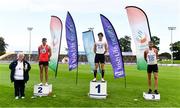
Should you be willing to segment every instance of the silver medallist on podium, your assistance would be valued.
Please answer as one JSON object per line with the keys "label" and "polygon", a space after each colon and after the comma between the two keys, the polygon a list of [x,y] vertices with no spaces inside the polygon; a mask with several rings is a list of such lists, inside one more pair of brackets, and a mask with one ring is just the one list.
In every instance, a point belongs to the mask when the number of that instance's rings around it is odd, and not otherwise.
{"label": "silver medallist on podium", "polygon": [[[40,77],[40,81],[42,81],[38,84],[34,86],[34,95],[37,96],[45,96],[49,95],[52,91],[52,84],[48,84],[48,68],[49,62],[51,55],[52,51],[51,53],[51,49],[49,45],[47,45],[47,40],[46,38],[42,38],[42,43],[38,48],[38,55],[39,61]],[[43,85],[43,71],[45,68],[45,82]]]}

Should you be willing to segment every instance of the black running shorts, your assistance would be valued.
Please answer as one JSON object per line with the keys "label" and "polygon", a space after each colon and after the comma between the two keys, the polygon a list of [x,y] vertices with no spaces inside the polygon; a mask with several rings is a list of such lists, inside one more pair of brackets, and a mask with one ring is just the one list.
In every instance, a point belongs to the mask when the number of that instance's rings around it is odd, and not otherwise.
{"label": "black running shorts", "polygon": [[147,68],[147,72],[150,73],[154,72],[158,72],[158,65],[156,64],[154,65],[148,65]]}
{"label": "black running shorts", "polygon": [[103,54],[97,54],[96,53],[94,62],[97,63],[105,63],[105,55]]}
{"label": "black running shorts", "polygon": [[47,61],[39,61],[39,65],[48,66],[49,64],[49,62]]}

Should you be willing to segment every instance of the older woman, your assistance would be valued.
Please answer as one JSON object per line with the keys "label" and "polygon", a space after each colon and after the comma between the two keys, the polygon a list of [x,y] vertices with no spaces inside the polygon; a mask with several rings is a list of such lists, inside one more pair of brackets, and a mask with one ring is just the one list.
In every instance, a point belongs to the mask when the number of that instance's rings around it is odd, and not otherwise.
{"label": "older woman", "polygon": [[11,69],[10,79],[11,77],[11,82],[14,82],[15,95],[15,99],[19,99],[20,98],[24,99],[25,97],[24,90],[25,92],[25,82],[26,84],[29,79],[29,72],[31,68],[30,64],[25,60],[24,59],[24,54],[22,53],[18,53],[17,58],[17,59],[12,62],[9,66],[10,71]]}

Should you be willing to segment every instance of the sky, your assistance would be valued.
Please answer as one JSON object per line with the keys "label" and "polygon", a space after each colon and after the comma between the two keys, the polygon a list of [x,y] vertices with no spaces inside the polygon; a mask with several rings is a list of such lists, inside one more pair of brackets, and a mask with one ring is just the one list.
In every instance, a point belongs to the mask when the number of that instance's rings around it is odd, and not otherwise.
{"label": "sky", "polygon": [[4,38],[7,45],[8,43],[7,52],[20,50],[23,51],[29,51],[29,32],[26,27],[33,27],[31,34],[32,38],[31,45],[31,51],[37,51],[37,47],[41,44],[41,40],[44,36],[48,39],[48,43],[50,43],[51,36],[50,33],[50,21],[51,15],[57,16],[62,20],[63,24],[63,30],[62,39],[61,52],[64,52],[66,47],[65,30],[65,19],[68,10],[70,12],[74,20],[76,27],[78,39],[79,49],[81,51],[83,51],[82,32],[87,31],[90,27],[94,28],[95,39],[97,39],[97,32],[103,32],[103,30],[100,18],[100,14],[104,15],[110,20],[114,27],[119,38],[125,36],[125,35],[132,36],[132,33],[129,24],[127,14],[125,8],[127,6],[136,6],[144,10],[147,14],[150,26],[151,34],[153,36],[158,36],[160,39],[160,53],[165,52],[170,52],[169,47],[171,40],[171,35],[168,29],[169,26],[174,26],[177,28],[173,32],[173,42],[180,41],[180,4],[179,0],[0,0],[0,36]]}

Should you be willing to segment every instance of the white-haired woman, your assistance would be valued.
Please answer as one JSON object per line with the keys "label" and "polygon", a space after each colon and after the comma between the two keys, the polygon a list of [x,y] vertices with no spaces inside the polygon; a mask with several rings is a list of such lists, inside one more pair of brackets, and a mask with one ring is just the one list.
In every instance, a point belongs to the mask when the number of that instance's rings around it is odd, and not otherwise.
{"label": "white-haired woman", "polygon": [[25,82],[26,84],[29,79],[29,72],[31,68],[30,64],[25,60],[24,59],[24,54],[22,53],[18,53],[17,55],[17,59],[12,62],[9,66],[10,71],[11,69],[10,79],[11,77],[11,82],[14,82],[15,95],[15,99],[19,99],[20,98],[24,99],[25,97],[24,90],[25,92]]}

